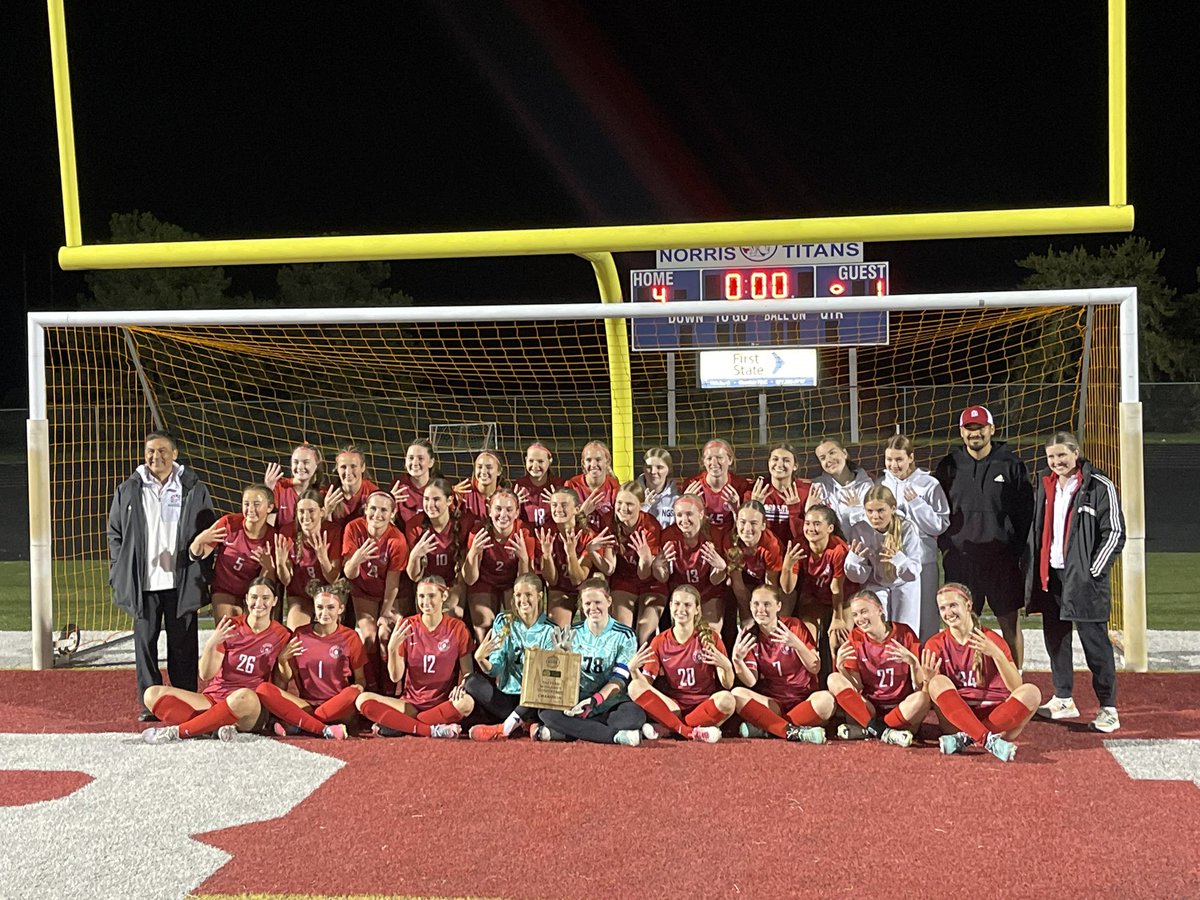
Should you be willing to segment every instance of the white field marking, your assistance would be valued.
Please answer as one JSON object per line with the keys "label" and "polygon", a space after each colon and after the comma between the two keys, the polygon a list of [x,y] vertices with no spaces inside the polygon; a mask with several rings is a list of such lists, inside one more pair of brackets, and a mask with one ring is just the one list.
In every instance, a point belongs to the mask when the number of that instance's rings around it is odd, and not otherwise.
{"label": "white field marking", "polygon": [[1191,781],[1200,788],[1200,739],[1132,739],[1126,740],[1108,739],[1103,744],[1132,779],[1143,780]]}
{"label": "white field marking", "polygon": [[0,734],[0,770],[82,771],[94,780],[66,797],[14,807],[0,807],[0,898],[183,898],[231,858],[229,853],[193,840],[192,835],[284,816],[344,765],[343,761],[263,738],[241,734],[232,744],[200,739],[152,747],[130,732],[99,734]]}

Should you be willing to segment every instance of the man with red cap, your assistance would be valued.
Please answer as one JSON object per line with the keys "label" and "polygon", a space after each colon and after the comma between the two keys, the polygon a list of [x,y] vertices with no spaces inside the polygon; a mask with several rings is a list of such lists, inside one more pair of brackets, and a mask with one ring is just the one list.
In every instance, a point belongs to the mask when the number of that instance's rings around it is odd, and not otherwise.
{"label": "man with red cap", "polygon": [[950,525],[937,541],[943,552],[943,568],[946,581],[966,584],[973,594],[976,614],[981,614],[985,600],[998,619],[1004,639],[1010,645],[1018,668],[1023,664],[1023,643],[1019,620],[1024,601],[1024,579],[1020,565],[1033,517],[1033,491],[1026,465],[1002,442],[993,441],[996,427],[989,409],[975,404],[961,413],[959,424],[963,445],[946,454],[934,472],[950,504]]}

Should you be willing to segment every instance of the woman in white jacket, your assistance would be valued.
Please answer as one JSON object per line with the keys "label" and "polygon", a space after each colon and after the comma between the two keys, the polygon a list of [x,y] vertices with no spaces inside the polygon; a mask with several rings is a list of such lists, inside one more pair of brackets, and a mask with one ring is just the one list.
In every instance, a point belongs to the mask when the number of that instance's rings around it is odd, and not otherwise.
{"label": "woman in white jacket", "polygon": [[850,458],[843,446],[836,440],[825,438],[817,444],[815,454],[824,474],[814,479],[810,489],[811,505],[822,503],[835,511],[842,534],[848,536],[853,525],[863,520],[863,496],[875,484],[866,471],[858,467]]}
{"label": "woman in white jacket", "polygon": [[939,583],[937,561],[937,537],[947,529],[950,519],[949,503],[940,484],[928,471],[916,467],[912,442],[904,435],[894,435],[885,445],[885,471],[878,483],[890,489],[896,500],[898,512],[918,529],[921,543],[920,610],[920,627],[917,631],[922,644],[940,629],[940,621],[936,598]]}
{"label": "woman in white jacket", "polygon": [[920,583],[922,550],[920,532],[917,526],[898,514],[896,499],[890,489],[881,485],[869,489],[863,499],[865,520],[853,525],[850,532],[849,551],[844,566],[847,579],[880,596],[888,620],[902,622],[915,631],[919,628],[921,605]]}

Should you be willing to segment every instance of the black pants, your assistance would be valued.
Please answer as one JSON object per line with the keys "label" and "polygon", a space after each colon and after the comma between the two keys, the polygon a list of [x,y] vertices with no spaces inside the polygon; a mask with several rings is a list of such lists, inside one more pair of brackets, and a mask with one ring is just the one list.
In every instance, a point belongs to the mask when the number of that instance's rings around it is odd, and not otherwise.
{"label": "black pants", "polygon": [[502,724],[513,712],[517,712],[521,719],[527,722],[536,719],[536,710],[519,705],[519,696],[501,692],[489,678],[478,672],[473,672],[464,683],[464,689],[475,702],[475,710],[471,718],[479,718],[484,724]]}
{"label": "black pants", "polygon": [[134,627],[135,662],[139,704],[148,686],[162,684],[158,658],[158,640],[165,620],[167,639],[167,670],[171,686],[195,692],[198,685],[198,619],[195,612],[177,617],[177,590],[145,591],[142,596],[143,605],[142,614],[135,618]]}
{"label": "black pants", "polygon": [[645,711],[634,702],[626,700],[597,715],[588,718],[570,717],[557,710],[540,710],[539,717],[541,722],[559,734],[566,737],[598,743],[613,743],[616,732],[624,730],[639,730],[647,721]]}
{"label": "black pants", "polygon": [[1116,678],[1115,657],[1106,622],[1073,621],[1060,619],[1062,587],[1057,571],[1051,569],[1048,594],[1052,603],[1046,603],[1043,615],[1043,632],[1051,667],[1052,679],[1056,697],[1067,698],[1072,696],[1074,677],[1072,655],[1072,628],[1078,631],[1088,667],[1092,674],[1093,689],[1101,706],[1116,707]]}

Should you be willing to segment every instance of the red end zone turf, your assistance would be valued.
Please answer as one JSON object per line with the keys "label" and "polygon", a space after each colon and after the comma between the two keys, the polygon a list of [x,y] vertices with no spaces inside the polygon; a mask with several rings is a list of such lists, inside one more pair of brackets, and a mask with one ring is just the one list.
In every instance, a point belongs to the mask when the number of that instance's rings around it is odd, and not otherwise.
{"label": "red end zone turf", "polygon": [[[339,743],[294,738],[293,745],[348,762],[286,816],[198,836],[234,857],[200,886],[198,893],[398,894],[525,897],[853,895],[859,897],[966,895],[1016,897],[1195,897],[1200,879],[1200,794],[1190,781],[1134,781],[1084,726],[1034,722],[1021,738],[1018,759],[1007,766],[974,748],[961,757],[941,757],[932,741],[909,750],[870,744],[789,745],[779,741],[728,741],[711,747],[666,740],[640,748],[512,742],[482,745],[412,738],[355,740]],[[0,672],[0,731],[133,731],[132,673],[126,671]],[[1190,699],[1200,695],[1200,674],[1120,676],[1121,739],[1200,738],[1200,713]],[[1030,678],[1046,690],[1046,676]],[[262,777],[288,778],[283,770]]]}

